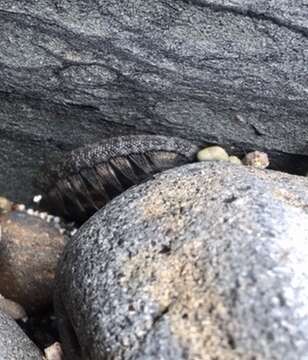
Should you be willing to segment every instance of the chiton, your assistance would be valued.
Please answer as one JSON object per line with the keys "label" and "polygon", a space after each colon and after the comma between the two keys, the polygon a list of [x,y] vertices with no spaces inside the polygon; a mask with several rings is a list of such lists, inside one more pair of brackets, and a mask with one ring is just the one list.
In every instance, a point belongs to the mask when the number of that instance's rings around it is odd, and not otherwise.
{"label": "chiton", "polygon": [[110,138],[94,144],[84,146],[66,154],[60,162],[51,162],[46,164],[38,185],[43,195],[40,206],[49,212],[79,223],[86,221],[90,216],[112,199],[130,187],[145,181],[157,173],[171,168],[195,161],[198,147],[186,140],[178,138],[155,135],[133,135]]}

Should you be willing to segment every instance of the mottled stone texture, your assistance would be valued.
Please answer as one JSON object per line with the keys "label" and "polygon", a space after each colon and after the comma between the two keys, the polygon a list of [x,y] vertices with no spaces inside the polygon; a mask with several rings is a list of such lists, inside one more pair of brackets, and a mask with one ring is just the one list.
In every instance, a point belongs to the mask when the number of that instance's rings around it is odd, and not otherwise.
{"label": "mottled stone texture", "polygon": [[[308,135],[307,108],[307,50],[308,17],[306,1],[278,0],[265,1],[235,0],[158,0],[152,1],[120,0],[70,1],[46,0],[0,0],[0,135],[1,157],[0,188],[5,194],[19,200],[29,199],[31,179],[35,176],[39,165],[45,158],[85,143],[89,143],[110,135],[141,132],[182,136],[200,143],[211,142],[233,146],[238,149],[256,149],[308,155],[307,140]],[[291,161],[292,170],[297,171],[297,166]]]}
{"label": "mottled stone texture", "polygon": [[162,173],[153,180],[128,190],[101,209],[86,223],[67,246],[59,268],[55,300],[61,335],[68,358],[98,360],[103,358],[152,360],[156,359],[175,360],[187,359],[246,360],[305,360],[308,352],[308,182],[306,178],[230,164],[226,162],[206,162],[185,166]]}
{"label": "mottled stone texture", "polygon": [[0,227],[1,231],[0,244],[0,294],[20,304],[26,309],[27,313],[36,313],[46,309],[51,305],[56,265],[64,246],[65,240],[63,235],[51,224],[46,221],[23,212],[14,212],[16,211],[0,216]]}
{"label": "mottled stone texture", "polygon": [[15,322],[12,318],[5,314],[0,311],[0,356],[1,360],[43,360],[43,356],[40,352],[38,348],[30,340]]}

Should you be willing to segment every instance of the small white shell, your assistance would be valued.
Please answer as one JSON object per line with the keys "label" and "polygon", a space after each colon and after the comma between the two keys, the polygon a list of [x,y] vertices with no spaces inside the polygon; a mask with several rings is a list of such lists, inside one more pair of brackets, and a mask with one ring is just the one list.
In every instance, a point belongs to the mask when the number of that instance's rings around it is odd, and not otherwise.
{"label": "small white shell", "polygon": [[26,211],[26,206],[23,204],[15,204],[14,208],[15,208],[16,211],[23,211],[21,212]]}
{"label": "small white shell", "polygon": [[34,217],[34,213],[35,213],[33,209],[32,208],[28,208],[26,211],[29,215],[33,215]]}
{"label": "small white shell", "polygon": [[38,194],[39,195],[35,195],[33,198],[33,202],[38,204],[42,199],[42,195]]}

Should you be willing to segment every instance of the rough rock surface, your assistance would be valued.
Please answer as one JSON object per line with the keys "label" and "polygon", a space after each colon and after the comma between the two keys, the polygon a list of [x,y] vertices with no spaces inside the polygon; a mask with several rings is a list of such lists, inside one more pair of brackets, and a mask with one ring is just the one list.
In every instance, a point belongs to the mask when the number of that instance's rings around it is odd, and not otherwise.
{"label": "rough rock surface", "polygon": [[44,309],[51,304],[52,298],[52,292],[54,283],[55,269],[60,255],[64,246],[64,238],[54,226],[39,218],[23,212],[13,212],[0,216],[1,237],[0,246],[0,293],[7,298],[15,301],[24,307],[26,311],[32,313]]}
{"label": "rough rock surface", "polygon": [[7,299],[0,294],[0,311],[7,314],[15,320],[24,320],[24,322],[27,318],[27,315],[25,311],[21,305],[9,299]]}
{"label": "rough rock surface", "polygon": [[30,200],[29,186],[40,164],[46,157],[112,135],[141,132],[182,136],[201,143],[210,142],[244,148],[288,152],[286,153],[308,155],[307,138],[308,134],[307,111],[307,51],[308,17],[306,1],[276,0],[267,1],[235,0],[185,0],[171,1],[159,0],[143,2],[114,0],[77,1],[25,0],[0,0],[0,134],[1,158],[0,186],[4,194],[17,201]]}
{"label": "rough rock surface", "polygon": [[15,322],[12,318],[5,314],[0,311],[0,356],[1,360],[43,360],[43,356],[39,350],[24,333]]}
{"label": "rough rock surface", "polygon": [[98,360],[104,358],[152,360],[156,359],[279,360],[303,360],[307,358],[308,348],[308,179],[266,170],[260,170],[224,162],[205,162],[185,166],[162,173],[153,180],[128,190],[108,204],[84,224],[65,250],[59,269],[55,301],[64,348],[69,358]]}

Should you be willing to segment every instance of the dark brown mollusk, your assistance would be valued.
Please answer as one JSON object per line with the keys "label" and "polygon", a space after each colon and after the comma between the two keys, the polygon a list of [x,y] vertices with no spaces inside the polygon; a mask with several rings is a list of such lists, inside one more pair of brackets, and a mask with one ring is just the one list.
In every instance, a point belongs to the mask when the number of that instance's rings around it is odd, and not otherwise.
{"label": "dark brown mollusk", "polygon": [[150,135],[137,135],[133,136],[124,136],[112,138],[101,142],[79,148],[69,153],[58,163],[46,164],[39,184],[38,184],[43,196],[41,207],[52,213],[77,222],[82,223],[100,208],[112,199],[130,187],[141,183],[152,177],[156,173],[194,161],[198,148],[193,144],[180,138]]}

